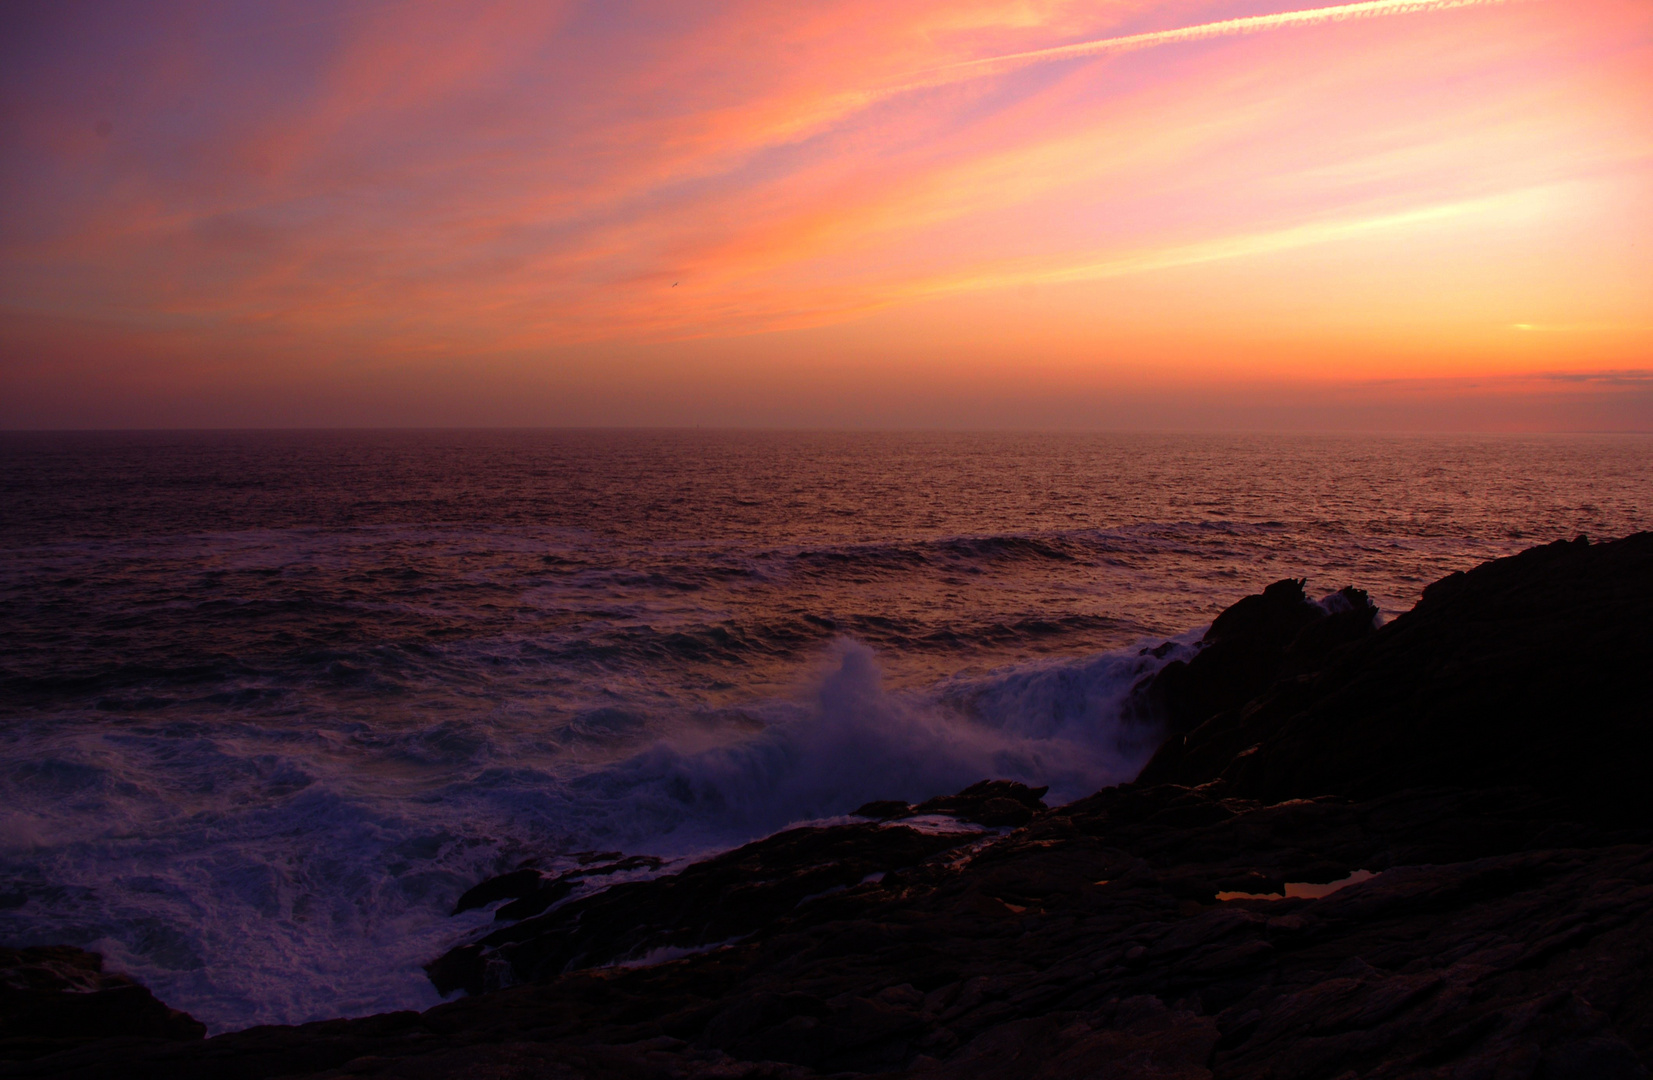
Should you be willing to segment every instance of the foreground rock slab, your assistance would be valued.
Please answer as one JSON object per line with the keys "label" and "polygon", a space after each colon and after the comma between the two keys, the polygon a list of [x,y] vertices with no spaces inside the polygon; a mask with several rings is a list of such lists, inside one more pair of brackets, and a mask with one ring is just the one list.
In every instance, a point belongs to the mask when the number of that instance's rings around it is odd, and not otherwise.
{"label": "foreground rock slab", "polygon": [[0,948],[0,1059],[44,1057],[91,1043],[103,1054],[110,1039],[189,1041],[204,1039],[206,1026],[157,1000],[150,991],[125,975],[105,972],[101,955],[65,946],[18,949]]}

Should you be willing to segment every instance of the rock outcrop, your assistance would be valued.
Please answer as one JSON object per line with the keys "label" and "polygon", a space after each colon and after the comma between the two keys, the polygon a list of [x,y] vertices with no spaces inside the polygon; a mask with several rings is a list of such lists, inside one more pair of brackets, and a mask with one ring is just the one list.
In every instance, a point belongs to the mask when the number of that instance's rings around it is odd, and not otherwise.
{"label": "rock outcrop", "polygon": [[542,981],[568,971],[690,952],[750,935],[812,899],[867,882],[960,844],[966,833],[928,834],[909,828],[845,825],[788,830],[655,880],[624,883],[490,933],[479,942],[454,949],[428,966],[430,977],[443,993],[462,988],[476,995],[489,988],[489,967],[499,971],[493,983]]}
{"label": "rock outcrop", "polygon": [[1622,542],[1592,545],[1583,539],[1552,544],[1445,578],[1426,589],[1418,605],[1355,648],[1331,653],[1324,666],[1279,680],[1246,705],[1214,714],[1180,740],[1169,739],[1136,782],[1198,784],[1221,777],[1234,793],[1269,801],[1323,794],[1362,798],[1419,787],[1519,788],[1556,803],[1555,815],[1645,829],[1653,819],[1653,787],[1644,780],[1653,752],[1649,671],[1653,649],[1649,581],[1653,579],[1653,538],[1643,533]]}
{"label": "rock outcrop", "polygon": [[1220,614],[1203,636],[1191,660],[1172,660],[1149,680],[1136,687],[1127,706],[1138,720],[1154,724],[1170,739],[1182,737],[1214,716],[1240,708],[1285,675],[1300,675],[1320,669],[1338,649],[1375,632],[1379,613],[1364,592],[1349,586],[1318,604],[1307,599],[1302,579],[1285,579],[1267,587],[1261,594],[1245,597]]}
{"label": "rock outcrop", "polygon": [[[560,896],[433,964],[433,979],[479,991],[428,1011],[234,1033],[201,1042],[102,1040],[0,1065],[0,1075],[191,1077],[796,1077],[1129,1078],[1633,1080],[1653,1061],[1653,815],[1646,781],[1653,724],[1653,533],[1612,543],[1555,543],[1436,583],[1413,611],[1379,628],[1362,594],[1315,606],[1288,580],[1225,611],[1191,661],[1140,689],[1139,705],[1170,733],[1141,779],[1064,806],[1044,808],[1038,791],[996,782],[924,804],[869,803],[857,824],[790,830],[668,876]],[[557,879],[518,871],[469,894],[478,905],[516,903]]]}
{"label": "rock outcrop", "polygon": [[103,971],[103,956],[64,945],[21,949],[0,948],[0,1060],[46,1056],[90,1043],[104,1045],[109,1040],[201,1040],[206,1034],[205,1026],[182,1012],[166,1007],[147,989],[127,976]]}

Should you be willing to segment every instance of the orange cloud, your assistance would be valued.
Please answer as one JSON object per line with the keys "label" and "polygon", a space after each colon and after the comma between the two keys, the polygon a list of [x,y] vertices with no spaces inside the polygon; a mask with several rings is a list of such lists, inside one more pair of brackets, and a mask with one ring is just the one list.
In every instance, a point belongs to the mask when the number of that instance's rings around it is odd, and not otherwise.
{"label": "orange cloud", "polygon": [[1653,295],[1653,11],[1633,0],[1381,0],[1272,13],[1230,0],[1082,4],[1068,0],[833,0],[793,10],[742,0],[688,7],[498,0],[486,4],[338,5],[283,21],[261,5],[157,6],[152,16],[92,27],[46,15],[12,36],[0,91],[6,138],[0,145],[0,361],[40,388],[71,367],[43,327],[98,326],[94,350],[117,352],[124,333],[156,372],[203,378],[191,357],[217,357],[210,378],[254,390],[280,368],[324,387],[342,371],[371,371],[388,386],[444,366],[507,399],[510,374],[535,365],[621,403],[650,364],[705,363],[703,348],[769,349],[775,372],[816,379],[801,358],[842,339],[881,355],[890,380],[925,356],[969,354],[1004,384],[1061,368],[1171,384],[1167,372],[1302,378],[1327,367],[1365,377],[1635,367],[1653,342],[1647,296]]}

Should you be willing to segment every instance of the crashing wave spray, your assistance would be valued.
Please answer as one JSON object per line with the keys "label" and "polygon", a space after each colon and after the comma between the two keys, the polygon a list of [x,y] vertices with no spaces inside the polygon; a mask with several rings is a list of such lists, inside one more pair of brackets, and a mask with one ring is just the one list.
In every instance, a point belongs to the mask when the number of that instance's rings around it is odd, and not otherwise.
{"label": "crashing wave spray", "polygon": [[1063,802],[1135,776],[1152,748],[1152,737],[1121,714],[1130,687],[1170,659],[1128,651],[1104,653],[1083,660],[1020,666],[980,679],[955,680],[929,695],[887,693],[872,649],[857,642],[842,639],[833,646],[837,666],[822,681],[810,705],[774,710],[760,733],[738,742],[690,752],[668,738],[624,762],[576,781],[607,805],[587,808],[610,819],[590,824],[617,843],[648,843],[675,853],[742,841],[797,821],[842,814],[872,799],[902,798],[911,801],[952,792],[986,777],[1051,786],[1050,799]]}

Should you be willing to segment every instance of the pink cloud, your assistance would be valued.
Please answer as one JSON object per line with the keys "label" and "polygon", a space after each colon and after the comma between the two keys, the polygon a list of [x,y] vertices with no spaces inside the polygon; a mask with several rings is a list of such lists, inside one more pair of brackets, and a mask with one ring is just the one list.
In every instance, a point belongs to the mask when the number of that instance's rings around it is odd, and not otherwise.
{"label": "pink cloud", "polygon": [[[175,3],[128,11],[69,6],[25,13],[0,82],[0,200],[0,365],[50,384],[46,327],[96,326],[101,351],[126,337],[186,384],[196,355],[222,357],[224,385],[264,386],[274,365],[323,385],[360,357],[388,384],[435,363],[508,397],[511,372],[538,362],[548,377],[610,365],[616,401],[636,378],[612,357],[763,337],[779,378],[834,327],[875,317],[892,363],[964,346],[933,313],[958,307],[977,338],[998,341],[997,379],[1021,380],[1032,347],[1132,379],[1168,369],[1297,378],[1315,341],[1367,374],[1382,363],[1454,376],[1502,365],[1597,367],[1647,353],[1653,262],[1644,241],[1653,227],[1653,12],[1630,0],[1354,4],[1368,19],[1292,16],[1256,3],[882,2],[839,0],[792,9],[750,2],[674,6],[500,1],[486,4],[351,5],[299,9]],[[1517,324],[1618,326],[1612,333],[1512,345],[1495,329]],[[940,68],[972,77],[889,94],[910,72]],[[1029,290],[1039,295],[1040,326],[1020,322]],[[1278,360],[1247,342],[1291,339]],[[1144,42],[1160,47],[1123,52],[1096,42]]]}

